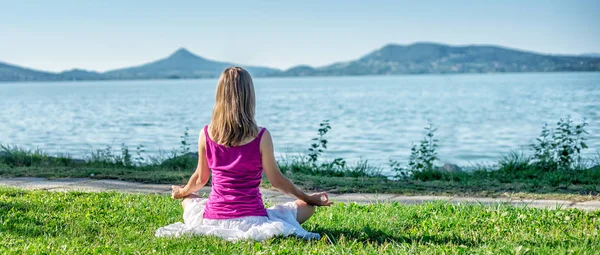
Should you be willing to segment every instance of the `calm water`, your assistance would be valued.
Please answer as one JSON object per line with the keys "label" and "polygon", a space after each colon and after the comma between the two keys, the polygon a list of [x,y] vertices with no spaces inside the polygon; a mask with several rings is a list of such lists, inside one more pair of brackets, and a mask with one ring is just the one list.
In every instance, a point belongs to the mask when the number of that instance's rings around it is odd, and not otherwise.
{"label": "calm water", "polygon": [[[421,139],[428,119],[432,120],[438,128],[439,154],[441,161],[465,165],[494,161],[511,150],[525,149],[538,135],[544,123],[554,124],[559,118],[570,114],[575,120],[588,119],[590,136],[588,156],[593,156],[600,147],[600,73],[554,73],[540,74],[447,75],[354,77],[275,78],[255,79],[257,98],[257,122],[268,127],[274,136],[276,149],[279,155],[303,153],[308,148],[321,120],[329,119],[333,128],[327,136],[330,146],[326,154],[328,158],[342,157],[350,161],[366,159],[385,166],[390,158],[407,161],[411,144]],[[81,156],[93,149],[103,148],[110,144],[117,150],[122,142],[133,149],[139,144],[143,144],[149,153],[178,148],[185,127],[190,127],[190,139],[195,149],[198,131],[209,121],[214,98],[215,80],[160,80],[156,81],[122,81],[27,83],[0,83],[0,143],[39,148],[51,153],[65,152],[75,156]]]}

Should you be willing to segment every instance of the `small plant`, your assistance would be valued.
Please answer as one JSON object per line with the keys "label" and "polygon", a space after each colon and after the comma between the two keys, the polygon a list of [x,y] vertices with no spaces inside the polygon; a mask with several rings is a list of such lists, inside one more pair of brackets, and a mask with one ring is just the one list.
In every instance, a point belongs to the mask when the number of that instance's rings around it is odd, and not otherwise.
{"label": "small plant", "polygon": [[119,159],[119,163],[123,163],[121,164],[126,167],[130,167],[133,166],[132,156],[127,146],[123,143],[122,142],[121,149],[121,155]]}
{"label": "small plant", "polygon": [[90,163],[97,163],[101,165],[111,165],[115,163],[115,158],[112,152],[112,146],[107,144],[106,148],[102,149],[98,149],[94,151],[92,151],[90,157],[88,161]]}
{"label": "small plant", "polygon": [[[342,158],[337,158],[330,162],[326,162],[322,163],[319,167],[321,169],[325,169],[329,171],[345,172],[343,171],[347,170],[347,168],[346,161]],[[313,167],[317,167],[314,164],[313,162]]]}
{"label": "small plant", "polygon": [[589,133],[584,129],[587,124],[585,117],[580,125],[574,125],[569,115],[566,119],[561,119],[557,124],[557,129],[553,137],[557,147],[558,165],[563,169],[570,169],[576,163],[581,161],[581,151],[589,147],[583,142],[587,139],[583,136]]}
{"label": "small plant", "polygon": [[136,156],[134,159],[134,163],[139,166],[143,164],[145,162],[145,158],[141,154],[145,152],[144,147],[144,146],[140,144],[136,148]]}
{"label": "small plant", "polygon": [[345,176],[357,177],[374,176],[380,176],[382,171],[382,168],[372,165],[367,161],[369,160],[359,160],[354,166],[350,166],[345,172]]}
{"label": "small plant", "polygon": [[[336,158],[330,162],[323,162],[319,163],[319,158],[327,147],[328,141],[324,137],[331,128],[328,120],[324,120],[319,124],[318,135],[319,136],[312,139],[313,142],[308,150],[310,150],[306,158],[303,157],[299,162],[295,162],[291,168],[292,172],[305,173],[309,173],[314,175],[333,176],[353,176],[362,175],[367,176],[371,174],[379,174],[378,169],[375,168],[365,163],[359,163],[355,166],[348,166],[346,161],[342,158]],[[365,166],[369,166],[368,170]]]}
{"label": "small plant", "polygon": [[133,167],[137,165],[128,147],[125,143],[121,143],[120,154],[116,155],[113,152],[113,148],[111,145],[107,145],[104,149],[100,149],[93,151],[87,161],[88,164],[98,164],[101,166],[109,166],[116,167],[120,166],[129,167]]}
{"label": "small plant", "polygon": [[546,171],[565,170],[571,170],[575,169],[577,165],[582,163],[581,151],[588,148],[585,142],[588,132],[584,129],[587,125],[585,117],[581,124],[575,125],[570,116],[564,119],[562,118],[558,121],[554,130],[548,129],[547,123],[543,128],[539,138],[536,139],[537,143],[531,144],[531,147],[534,152],[533,159],[537,167]]}
{"label": "small plant", "polygon": [[327,142],[328,142],[324,137],[324,136],[331,128],[330,123],[329,125],[329,120],[324,120],[320,123],[320,127],[318,130],[318,137],[313,138],[312,140],[315,141],[312,145],[311,143],[311,148],[309,148],[309,160],[315,167],[318,160],[319,156],[323,153],[323,149],[327,149]]}
{"label": "small plant", "polygon": [[430,120],[428,126],[424,129],[427,131],[426,136],[420,143],[419,145],[413,144],[411,150],[411,154],[409,160],[409,171],[418,171],[429,170],[433,169],[435,161],[438,159],[436,149],[438,146],[437,144],[438,140],[434,138],[434,134],[437,129],[433,125]]}
{"label": "small plant", "polygon": [[181,140],[181,144],[180,149],[181,147],[181,153],[184,155],[190,152],[190,144],[188,143],[189,137],[189,129],[187,126],[185,129],[184,135],[180,136]]}
{"label": "small plant", "polygon": [[556,168],[555,164],[554,153],[555,148],[552,139],[552,131],[548,127],[547,122],[543,127],[540,136],[536,139],[538,144],[531,144],[531,148],[534,150],[533,159],[536,161],[538,168],[545,169],[554,169]]}
{"label": "small plant", "polygon": [[406,179],[410,176],[407,170],[407,169],[404,168],[400,162],[392,159],[389,160],[389,165],[392,170],[392,171],[396,173],[395,177],[399,179]]}
{"label": "small plant", "polygon": [[434,170],[434,164],[436,160],[438,160],[436,149],[438,140],[434,138],[436,129],[430,119],[428,121],[428,126],[424,128],[426,132],[425,136],[418,145],[414,143],[411,148],[411,155],[410,153],[408,168],[403,168],[400,162],[390,159],[389,165],[396,174],[395,178],[407,178],[417,172],[421,172],[427,170]]}
{"label": "small plant", "polygon": [[596,155],[592,158],[590,160],[590,166],[592,167],[596,167],[594,166],[600,167],[600,151],[596,151]]}

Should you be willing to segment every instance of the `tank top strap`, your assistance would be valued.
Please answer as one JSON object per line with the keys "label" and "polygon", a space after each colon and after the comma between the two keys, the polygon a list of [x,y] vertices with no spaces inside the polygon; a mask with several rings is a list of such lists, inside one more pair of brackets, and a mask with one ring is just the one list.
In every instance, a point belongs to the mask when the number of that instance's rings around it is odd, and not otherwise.
{"label": "tank top strap", "polygon": [[210,140],[210,138],[208,132],[208,126],[207,124],[204,128],[204,133],[205,139],[206,141]]}
{"label": "tank top strap", "polygon": [[[204,131],[205,139],[208,143],[209,141],[214,143],[214,142],[210,136],[208,132],[208,126],[207,124],[204,128]],[[258,141],[260,144],[261,139],[263,135],[266,130],[266,129],[264,126],[259,132],[257,136],[254,141]]]}
{"label": "tank top strap", "polygon": [[256,141],[257,139],[260,143],[262,136],[266,130],[266,129],[264,126],[259,132],[256,139]]}

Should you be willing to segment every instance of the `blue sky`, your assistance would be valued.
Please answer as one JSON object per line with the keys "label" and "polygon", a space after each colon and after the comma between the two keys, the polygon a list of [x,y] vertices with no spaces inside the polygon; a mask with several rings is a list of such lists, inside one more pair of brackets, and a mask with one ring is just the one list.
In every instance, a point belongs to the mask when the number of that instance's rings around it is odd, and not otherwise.
{"label": "blue sky", "polygon": [[0,0],[0,61],[43,70],[59,71],[76,67],[102,71],[139,64],[167,56],[178,48],[184,47],[206,58],[237,63],[286,68],[299,64],[318,66],[357,58],[388,43],[407,44],[420,41],[439,42],[455,45],[474,44],[493,44],[539,52],[559,54],[576,54],[588,52],[600,52],[600,1],[594,0],[557,1],[553,0],[503,1],[472,0],[430,1],[255,1],[118,1],[112,0],[92,1],[68,0],[36,1]]}

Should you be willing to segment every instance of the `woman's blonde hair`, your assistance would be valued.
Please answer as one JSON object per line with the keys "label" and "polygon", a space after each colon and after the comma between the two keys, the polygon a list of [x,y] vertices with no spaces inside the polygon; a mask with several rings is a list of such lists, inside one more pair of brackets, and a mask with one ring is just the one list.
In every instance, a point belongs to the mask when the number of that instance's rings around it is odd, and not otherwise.
{"label": "woman's blonde hair", "polygon": [[221,75],[218,82],[216,90],[216,99],[209,128],[209,134],[211,139],[217,143],[229,147],[239,145],[246,139],[254,137],[258,134],[258,129],[255,119],[255,93],[252,79],[249,73],[244,69],[240,67],[228,67]]}

